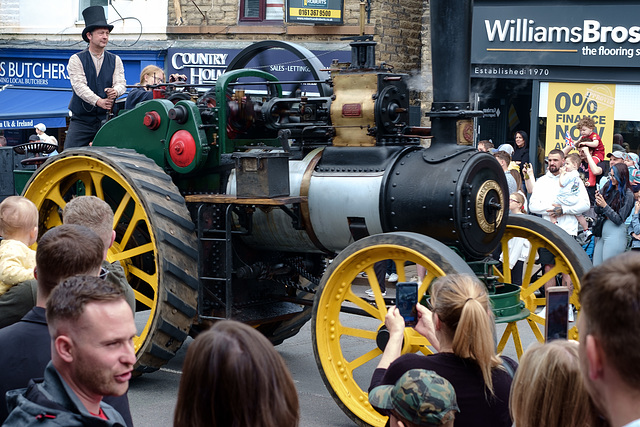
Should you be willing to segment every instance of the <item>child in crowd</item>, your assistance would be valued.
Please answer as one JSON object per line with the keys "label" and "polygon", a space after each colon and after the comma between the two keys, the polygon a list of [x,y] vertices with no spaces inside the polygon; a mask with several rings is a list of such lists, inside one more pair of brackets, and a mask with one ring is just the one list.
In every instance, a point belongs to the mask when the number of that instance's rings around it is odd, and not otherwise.
{"label": "child in crowd", "polygon": [[424,369],[411,369],[399,378],[395,385],[382,385],[375,388],[369,393],[369,400],[373,407],[386,411],[390,418],[389,426],[393,427],[406,426],[453,427],[456,413],[460,411],[458,405],[455,391],[450,382],[433,371]]}
{"label": "child in crowd", "polygon": [[4,238],[0,243],[0,295],[6,293],[12,286],[27,280],[34,279],[35,251],[29,248],[36,241],[38,233],[38,210],[32,201],[20,196],[10,196],[0,203],[0,234]]}
{"label": "child in crowd", "polygon": [[636,251],[640,251],[640,190],[634,193],[635,204],[634,202],[634,208],[630,216],[630,223],[628,226],[628,233],[631,237],[631,242],[630,249]]}
{"label": "child in crowd", "polygon": [[587,146],[592,157],[593,157],[596,164],[603,161],[605,157],[605,151],[604,146],[600,137],[595,131],[595,123],[592,118],[588,116],[585,116],[580,119],[576,125],[577,129],[579,129],[581,137],[578,141],[574,141],[569,137],[567,137],[567,143],[572,146],[578,149],[583,146]]}
{"label": "child in crowd", "polygon": [[480,142],[479,140],[477,147],[479,151],[484,152],[490,152],[490,150],[494,148],[494,145],[491,140],[481,140]]}
{"label": "child in crowd", "polygon": [[536,343],[529,347],[522,356],[512,384],[509,405],[515,427],[562,426],[588,426],[592,427],[608,425],[600,420],[599,412],[590,398],[580,370],[579,342],[570,340],[554,340],[544,344]]}
{"label": "child in crowd", "polygon": [[[527,239],[519,237],[513,237],[508,242],[508,267],[511,271],[511,283],[521,286],[523,278],[523,272],[524,262],[528,260],[531,247],[530,243]],[[521,192],[514,192],[509,197],[509,201],[510,215],[519,215],[525,213],[525,198]],[[501,253],[499,260],[504,263],[504,257]],[[507,266],[502,267],[506,268]]]}
{"label": "child in crowd", "polygon": [[[556,201],[560,206],[571,206],[575,204],[580,193],[581,178],[578,172],[581,162],[580,156],[575,153],[570,153],[565,159],[565,163],[560,169],[559,181],[560,188]],[[591,235],[586,218],[582,215],[575,215],[582,229],[582,238],[587,241]],[[557,223],[556,219],[552,218],[552,222]]]}
{"label": "child in crowd", "polygon": [[637,153],[627,153],[626,156],[625,163],[628,168],[630,184],[633,186],[640,183],[640,174],[639,161],[640,159]]}
{"label": "child in crowd", "polygon": [[507,151],[501,150],[493,154],[504,171],[508,186],[509,193],[512,193],[518,191],[518,185],[514,176],[509,170],[508,168],[511,161],[511,157]]}

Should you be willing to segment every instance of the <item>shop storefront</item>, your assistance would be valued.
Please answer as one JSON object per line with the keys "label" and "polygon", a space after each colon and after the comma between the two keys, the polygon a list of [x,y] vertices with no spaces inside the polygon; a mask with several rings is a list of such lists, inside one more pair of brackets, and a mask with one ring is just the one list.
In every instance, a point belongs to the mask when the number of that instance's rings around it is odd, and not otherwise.
{"label": "shop storefront", "polygon": [[[317,79],[317,74],[313,71],[320,71],[328,69],[334,59],[340,62],[351,62],[351,50],[344,47],[344,43],[339,45],[342,50],[320,49],[311,48],[307,53],[313,58],[319,61],[320,67],[316,69],[311,62],[304,57],[304,51],[300,51],[295,48],[287,51],[288,43],[282,43],[282,47],[270,49],[257,49],[254,53],[248,54],[240,62],[236,68],[249,68],[264,71],[273,75],[280,81],[312,81]],[[213,85],[221,74],[225,72],[231,63],[243,49],[218,47],[205,49],[169,48],[167,54],[167,69],[169,74],[176,73],[186,75],[188,84],[203,85]],[[313,84],[307,84],[300,86],[294,84],[282,85],[285,93],[298,89],[309,94],[318,92],[317,86]],[[199,90],[207,90],[204,86]]]}
{"label": "shop storefront", "polygon": [[[7,139],[9,145],[16,145],[27,141],[30,135],[35,133],[34,126],[39,123],[45,124],[48,134],[56,136],[59,141],[64,139],[64,135],[68,122],[68,105],[72,94],[67,69],[68,58],[79,50],[15,49],[0,49],[0,123],[0,130]],[[164,66],[165,51],[122,51],[112,50],[112,52],[120,56],[123,62],[127,83],[132,85],[138,82],[141,69],[150,64]]]}
{"label": "shop storefront", "polygon": [[640,5],[632,1],[600,2],[514,2],[476,0],[474,9],[471,78],[479,108],[495,108],[500,110],[499,117],[479,119],[479,139],[493,139],[496,144],[513,141],[513,132],[524,129],[530,136],[530,160],[537,164],[552,148],[562,148],[567,130],[575,140],[580,136],[574,124],[584,115],[592,116],[608,153],[611,149],[613,134],[620,133],[633,152],[640,150],[640,23],[637,18],[640,13]]}
{"label": "shop storefront", "polygon": [[[7,139],[9,145],[16,145],[27,141],[37,123],[45,123],[48,132],[62,142],[68,123],[68,105],[72,94],[67,69],[68,58],[78,50],[0,49],[0,106],[0,131]],[[214,85],[219,75],[225,72],[229,64],[243,48],[232,48],[202,49],[174,48],[153,51],[149,50],[110,51],[120,56],[124,65],[127,85],[138,84],[141,70],[148,65],[156,65],[166,70],[168,75],[173,73],[186,74],[188,84],[200,85],[199,90],[205,92],[207,85]],[[275,75],[280,81],[303,80],[315,80],[308,64],[291,52],[279,50],[268,50],[263,53],[259,53],[244,66],[264,70]],[[350,61],[350,50],[313,49],[311,53],[320,59],[323,69],[328,67],[334,59],[344,63]],[[313,84],[298,88],[291,84],[292,89],[314,92]]]}

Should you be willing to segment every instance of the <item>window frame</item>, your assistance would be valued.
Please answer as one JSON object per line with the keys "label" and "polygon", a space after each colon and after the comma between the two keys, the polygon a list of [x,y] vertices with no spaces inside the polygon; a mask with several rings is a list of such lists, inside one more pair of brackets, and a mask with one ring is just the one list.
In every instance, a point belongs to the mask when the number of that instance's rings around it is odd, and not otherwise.
{"label": "window frame", "polygon": [[283,23],[285,20],[284,5],[286,1],[282,0],[283,7],[281,16],[275,19],[268,19],[267,17],[269,10],[269,4],[268,0],[258,0],[258,6],[259,10],[258,17],[246,17],[245,14],[246,12],[245,3],[252,0],[240,0],[239,9],[239,23],[260,24],[262,23],[271,25],[279,23]]}
{"label": "window frame", "polygon": [[[78,14],[77,23],[84,23],[84,18],[82,14],[83,10],[88,7],[97,5],[102,6],[104,10],[105,16],[108,23],[108,12],[109,0],[78,0]],[[105,4],[94,4],[99,2],[103,3]]]}
{"label": "window frame", "polygon": [[[249,1],[251,0],[240,0],[240,11],[239,22],[250,22],[248,23],[264,22],[266,17],[266,0],[257,0],[259,4],[259,12],[258,17],[245,17],[245,2]],[[273,22],[275,21],[270,21]]]}

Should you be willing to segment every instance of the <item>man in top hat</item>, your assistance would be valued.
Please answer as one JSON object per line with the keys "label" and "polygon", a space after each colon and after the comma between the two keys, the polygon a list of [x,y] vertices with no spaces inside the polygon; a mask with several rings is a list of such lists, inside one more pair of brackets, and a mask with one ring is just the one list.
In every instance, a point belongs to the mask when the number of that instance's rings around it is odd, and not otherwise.
{"label": "man in top hat", "polygon": [[87,49],[71,56],[69,61],[68,68],[73,94],[69,107],[72,113],[71,120],[65,142],[65,148],[88,146],[113,107],[115,99],[126,91],[126,82],[122,60],[116,55],[105,50],[109,40],[109,35],[114,26],[107,23],[102,6],[90,6],[82,11],[86,26],[82,32],[82,38],[90,44]]}

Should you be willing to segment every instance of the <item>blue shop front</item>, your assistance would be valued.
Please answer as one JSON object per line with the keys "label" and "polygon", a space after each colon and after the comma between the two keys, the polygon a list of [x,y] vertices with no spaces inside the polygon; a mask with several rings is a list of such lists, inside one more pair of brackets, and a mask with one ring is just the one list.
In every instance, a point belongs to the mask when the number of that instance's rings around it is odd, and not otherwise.
{"label": "blue shop front", "polygon": [[[35,134],[34,126],[42,122],[47,128],[47,134],[55,136],[59,141],[64,141],[69,115],[68,106],[72,93],[67,68],[68,58],[79,50],[27,49],[0,49],[0,113],[0,129],[10,146],[27,142],[30,135]],[[110,50],[120,56],[123,62],[127,83],[132,85],[139,81],[140,72],[146,65],[156,65],[163,68],[166,51],[162,50],[158,51],[145,50],[127,51]]]}
{"label": "blue shop front", "polygon": [[[9,145],[17,145],[28,141],[29,136],[35,133],[34,126],[42,122],[47,128],[47,134],[55,136],[59,141],[64,141],[69,118],[68,105],[72,94],[67,68],[68,58],[78,50],[28,49],[0,49],[0,134],[4,133]],[[167,76],[173,73],[186,74],[188,84],[199,85],[199,91],[205,91],[209,85],[213,87],[219,75],[225,72],[229,64],[242,49],[238,48],[221,48],[204,49],[174,48],[155,50],[109,50],[122,58],[127,84],[131,86],[139,82],[141,70],[148,65],[155,65],[165,70]],[[291,52],[279,50],[268,50],[247,63],[244,67],[261,69],[276,76],[280,81],[303,80],[314,80],[315,76],[308,63]],[[341,45],[339,49],[311,50],[324,67],[328,68],[332,61],[347,62],[351,59],[350,50]],[[299,88],[310,93],[314,91],[314,85],[307,85]]]}

